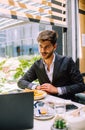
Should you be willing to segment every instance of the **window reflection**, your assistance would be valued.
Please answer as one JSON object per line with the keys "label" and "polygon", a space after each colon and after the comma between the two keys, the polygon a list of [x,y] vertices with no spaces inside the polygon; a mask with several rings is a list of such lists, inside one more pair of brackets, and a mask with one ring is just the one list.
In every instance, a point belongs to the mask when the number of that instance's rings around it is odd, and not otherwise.
{"label": "window reflection", "polygon": [[11,27],[2,31],[0,31],[0,56],[2,57],[6,57],[6,56],[10,57],[14,57],[24,55],[31,55],[40,53],[38,51],[38,50],[37,37],[38,33],[43,30],[49,28],[47,29],[52,29],[52,26],[50,25],[41,24],[37,23],[26,23],[28,24],[24,24],[17,26]]}

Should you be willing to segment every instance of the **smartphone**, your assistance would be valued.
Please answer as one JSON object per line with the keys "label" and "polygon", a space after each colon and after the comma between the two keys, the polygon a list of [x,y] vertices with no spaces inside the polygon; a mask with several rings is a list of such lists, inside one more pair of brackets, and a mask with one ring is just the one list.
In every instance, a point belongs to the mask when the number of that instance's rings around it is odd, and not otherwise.
{"label": "smartphone", "polygon": [[66,104],[66,111],[77,109],[79,108],[75,105],[73,104],[72,104]]}

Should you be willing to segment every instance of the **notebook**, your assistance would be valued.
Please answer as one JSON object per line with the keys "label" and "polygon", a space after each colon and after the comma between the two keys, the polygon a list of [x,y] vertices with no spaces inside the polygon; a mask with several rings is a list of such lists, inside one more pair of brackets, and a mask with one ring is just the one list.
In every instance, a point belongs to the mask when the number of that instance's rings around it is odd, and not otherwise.
{"label": "notebook", "polygon": [[30,93],[26,92],[22,92],[18,93],[8,94],[0,95],[0,130],[7,129],[11,130],[16,129],[32,129],[33,127],[33,110],[34,96],[33,92],[28,92]]}

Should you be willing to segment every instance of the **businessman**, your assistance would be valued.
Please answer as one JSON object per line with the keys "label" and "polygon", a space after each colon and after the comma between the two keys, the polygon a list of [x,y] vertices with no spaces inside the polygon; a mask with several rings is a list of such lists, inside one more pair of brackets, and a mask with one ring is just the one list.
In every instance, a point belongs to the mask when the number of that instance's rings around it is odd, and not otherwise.
{"label": "businessman", "polygon": [[[83,92],[85,89],[85,88],[82,76],[79,70],[74,62],[71,57],[62,56],[56,53],[57,45],[57,40],[58,36],[57,32],[56,32],[52,30],[45,30],[41,32],[40,32],[37,39],[39,48],[40,56],[41,54],[41,59],[37,60],[31,67],[18,82],[18,86],[23,89],[26,88],[34,89],[43,90],[52,95],[57,96],[62,98],[67,99],[75,100],[75,94],[81,92]],[[33,83],[34,79],[35,80],[38,79],[39,83],[39,85]]]}

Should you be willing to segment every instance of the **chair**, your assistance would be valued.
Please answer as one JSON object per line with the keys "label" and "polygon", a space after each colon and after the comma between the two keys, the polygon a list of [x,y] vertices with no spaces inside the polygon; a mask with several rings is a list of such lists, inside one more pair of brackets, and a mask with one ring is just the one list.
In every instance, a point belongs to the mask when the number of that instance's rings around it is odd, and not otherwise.
{"label": "chair", "polygon": [[84,79],[84,84],[85,82],[85,73],[82,73],[82,75]]}
{"label": "chair", "polygon": [[[84,104],[85,104],[85,92],[83,92],[81,93],[75,94],[76,101],[79,103]],[[85,73],[82,73],[82,75],[84,79],[84,84],[85,82]]]}

